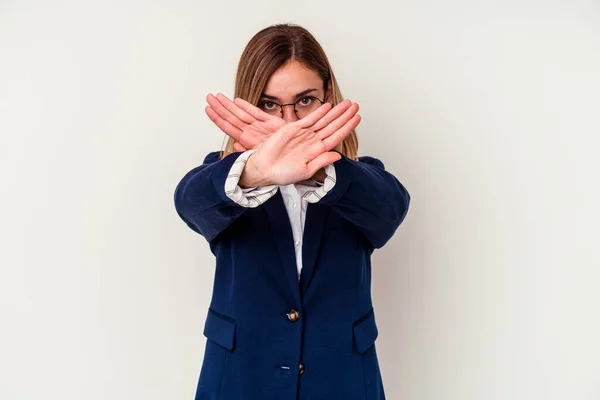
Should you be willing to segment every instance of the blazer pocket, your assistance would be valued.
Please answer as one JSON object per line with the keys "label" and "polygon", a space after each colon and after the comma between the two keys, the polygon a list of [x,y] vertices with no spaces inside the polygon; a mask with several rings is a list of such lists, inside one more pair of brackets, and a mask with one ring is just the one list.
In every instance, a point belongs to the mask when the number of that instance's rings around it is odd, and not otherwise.
{"label": "blazer pocket", "polygon": [[378,336],[378,329],[375,320],[374,311],[372,307],[371,310],[356,321],[353,325],[353,334],[355,350],[359,353],[362,354],[372,346]]}
{"label": "blazer pocket", "polygon": [[234,320],[219,313],[209,308],[209,309],[205,323],[203,334],[208,339],[223,347],[229,351],[233,351],[235,344],[236,329],[237,325]]}

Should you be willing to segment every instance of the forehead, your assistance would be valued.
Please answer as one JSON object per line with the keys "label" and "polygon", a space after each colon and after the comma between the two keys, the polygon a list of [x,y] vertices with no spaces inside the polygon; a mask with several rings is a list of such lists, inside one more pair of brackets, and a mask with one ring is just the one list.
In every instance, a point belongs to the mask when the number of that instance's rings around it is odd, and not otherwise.
{"label": "forehead", "polygon": [[315,88],[319,90],[323,90],[323,84],[322,80],[316,71],[307,68],[302,64],[296,61],[292,61],[287,63],[274,72],[269,79],[264,90],[264,94],[277,97],[284,100],[294,97],[296,94],[311,88]]}

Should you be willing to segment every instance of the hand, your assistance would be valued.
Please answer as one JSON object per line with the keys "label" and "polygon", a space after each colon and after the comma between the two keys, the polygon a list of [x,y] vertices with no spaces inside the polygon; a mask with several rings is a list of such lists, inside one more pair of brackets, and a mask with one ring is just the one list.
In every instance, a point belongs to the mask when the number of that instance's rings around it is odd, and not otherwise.
{"label": "hand", "polygon": [[245,151],[248,149],[258,149],[265,140],[287,123],[282,119],[268,114],[244,100],[238,98],[233,102],[219,92],[216,97],[209,93],[206,98],[209,105],[204,109],[207,115],[222,131],[235,140],[234,147],[235,151]]}
{"label": "hand", "polygon": [[[357,113],[359,108],[358,104],[345,100],[332,109],[331,104],[326,103],[304,118],[284,125],[272,135],[268,136],[257,151],[250,156],[247,163],[252,167],[249,171],[253,176],[246,181],[263,184],[286,185],[308,179],[313,176],[322,168],[340,159],[340,154],[331,150],[345,139],[359,123],[361,118]],[[242,105],[242,111],[250,112],[250,107]]]}

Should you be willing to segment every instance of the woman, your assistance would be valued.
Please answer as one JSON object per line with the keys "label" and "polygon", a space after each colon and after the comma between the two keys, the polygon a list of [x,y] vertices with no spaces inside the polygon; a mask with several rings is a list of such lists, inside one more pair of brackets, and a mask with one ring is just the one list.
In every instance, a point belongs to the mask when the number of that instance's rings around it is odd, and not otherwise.
{"label": "woman", "polygon": [[208,153],[203,164],[186,173],[175,190],[175,209],[188,226],[207,240],[216,259],[213,293],[205,324],[206,348],[196,394],[196,400],[332,400],[385,399],[384,391],[374,342],[378,334],[371,296],[371,253],[390,239],[406,215],[410,195],[397,179],[385,169],[381,160],[366,156],[358,157],[358,142],[354,129],[360,121],[357,104],[343,99],[334,75],[322,48],[308,31],[298,26],[285,24],[268,27],[253,37],[242,54],[237,71],[234,102],[222,95],[208,95],[206,113],[229,137],[224,151]]}

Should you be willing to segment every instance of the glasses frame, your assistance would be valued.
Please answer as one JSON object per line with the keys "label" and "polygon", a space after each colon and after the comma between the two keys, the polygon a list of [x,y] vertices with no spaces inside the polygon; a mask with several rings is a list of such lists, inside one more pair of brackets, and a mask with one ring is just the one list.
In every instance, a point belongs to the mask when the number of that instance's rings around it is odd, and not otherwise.
{"label": "glasses frame", "polygon": [[303,96],[293,103],[284,104],[280,104],[276,102],[271,100],[263,101],[263,103],[272,103],[280,107],[280,114],[282,118],[283,116],[283,107],[288,106],[293,106],[294,108],[294,113],[298,119],[302,119],[298,115],[296,107],[297,103],[302,100],[306,98],[311,98],[318,101],[323,105],[325,103],[326,95],[325,96],[323,100],[319,99],[319,98],[314,96],[306,95],[307,96]]}

